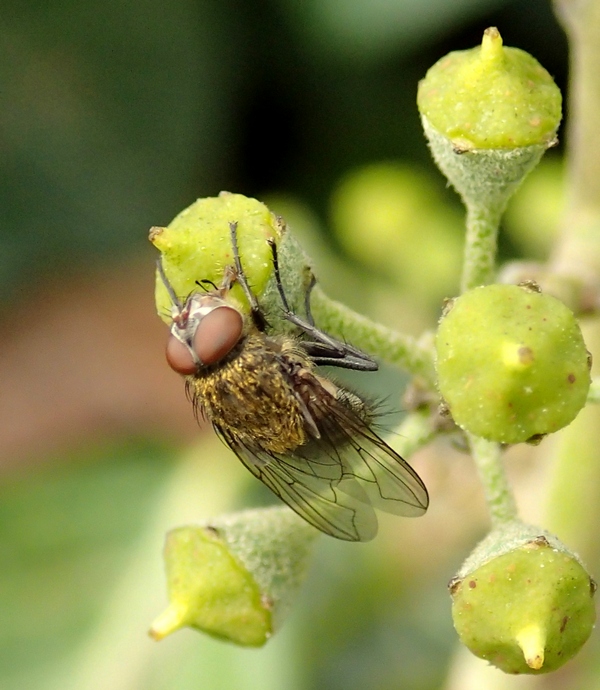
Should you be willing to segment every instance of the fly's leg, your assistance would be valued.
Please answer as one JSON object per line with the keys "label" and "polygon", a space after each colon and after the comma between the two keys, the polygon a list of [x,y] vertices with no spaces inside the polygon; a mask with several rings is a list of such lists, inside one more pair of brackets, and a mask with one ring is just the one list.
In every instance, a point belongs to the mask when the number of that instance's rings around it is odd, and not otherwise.
{"label": "fly's leg", "polygon": [[326,365],[363,371],[374,371],[378,369],[377,363],[368,355],[357,348],[337,340],[316,327],[314,323],[310,306],[310,294],[316,283],[316,279],[313,274],[305,298],[306,319],[302,319],[291,310],[282,284],[276,244],[273,240],[267,240],[271,248],[276,285],[283,307],[284,318],[303,330],[312,340],[300,342],[301,346],[316,365]]}
{"label": "fly's leg", "polygon": [[156,264],[158,273],[168,293],[172,303],[177,309],[179,313],[183,312],[183,305],[177,296],[164,271],[164,268],[162,262],[162,257],[157,260]]}
{"label": "fly's leg", "polygon": [[252,291],[245,275],[241,262],[237,240],[237,222],[231,222],[229,225],[235,268],[235,279],[241,286],[250,305],[252,319],[256,327],[259,331],[264,332],[268,325],[267,321],[255,295]]}

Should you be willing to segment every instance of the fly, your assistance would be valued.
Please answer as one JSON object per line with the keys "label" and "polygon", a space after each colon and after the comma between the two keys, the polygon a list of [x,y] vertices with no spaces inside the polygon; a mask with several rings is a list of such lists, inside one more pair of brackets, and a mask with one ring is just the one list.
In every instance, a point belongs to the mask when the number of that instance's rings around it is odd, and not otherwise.
{"label": "fly", "polygon": [[[368,541],[377,533],[377,519],[374,508],[402,516],[420,516],[427,510],[429,500],[425,485],[409,464],[373,431],[374,411],[372,404],[328,378],[318,367],[324,365],[367,371],[377,370],[377,364],[366,353],[317,329],[310,310],[310,293],[315,283],[314,276],[305,298],[306,319],[291,311],[281,280],[276,244],[270,240],[275,279],[284,318],[296,326],[301,337],[269,333],[267,321],[243,271],[237,243],[237,223],[229,224],[235,265],[226,268],[220,286],[204,280],[197,283],[205,291],[194,291],[182,302],[166,278],[160,259],[157,268],[172,300],[172,324],[166,350],[168,365],[186,378],[186,389],[197,417],[204,416],[247,468],[302,518],[324,533],[343,540]],[[235,282],[240,284],[250,304],[250,316],[245,316],[228,301],[228,293]]]}

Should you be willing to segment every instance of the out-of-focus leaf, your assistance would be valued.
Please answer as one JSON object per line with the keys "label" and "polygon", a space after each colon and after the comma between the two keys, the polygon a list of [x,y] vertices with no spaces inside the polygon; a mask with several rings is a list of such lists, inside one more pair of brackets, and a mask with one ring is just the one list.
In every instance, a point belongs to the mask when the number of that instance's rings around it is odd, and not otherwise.
{"label": "out-of-focus leaf", "polygon": [[58,265],[71,267],[83,257],[108,255],[146,240],[147,228],[168,218],[199,190],[189,188],[192,179],[201,187],[219,176],[225,132],[232,122],[226,116],[241,76],[239,66],[234,70],[228,46],[235,42],[236,24],[227,14],[214,12],[208,4],[176,0],[167,4],[152,0],[130,3],[95,3],[86,0],[25,4],[9,0],[3,7],[0,35],[0,78],[3,108],[0,115],[0,204],[4,212],[0,232],[0,288],[17,287],[27,273],[58,272]]}
{"label": "out-of-focus leaf", "polygon": [[[84,465],[74,462],[62,467],[51,467],[28,477],[5,482],[0,489],[0,606],[2,622],[0,629],[0,688],[25,688],[24,678],[33,678],[72,649],[86,633],[119,575],[133,543],[151,512],[152,501],[170,471],[165,451],[146,442],[90,452]],[[103,457],[110,457],[111,461],[99,461]]]}

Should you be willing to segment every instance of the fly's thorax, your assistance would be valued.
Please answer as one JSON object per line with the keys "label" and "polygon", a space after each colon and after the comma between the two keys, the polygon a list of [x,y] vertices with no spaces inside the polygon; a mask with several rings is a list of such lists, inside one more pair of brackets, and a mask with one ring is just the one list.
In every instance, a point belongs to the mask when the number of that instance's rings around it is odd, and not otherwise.
{"label": "fly's thorax", "polygon": [[283,336],[270,337],[260,333],[251,332],[243,338],[220,363],[199,369],[188,382],[194,404],[213,424],[246,445],[257,447],[266,452],[281,453],[291,452],[305,443],[307,434],[300,399],[294,388],[291,373],[311,365],[309,359],[294,343],[293,339]]}
{"label": "fly's thorax", "polygon": [[174,370],[183,375],[194,375],[200,368],[217,364],[225,358],[242,339],[244,330],[244,320],[241,312],[221,297],[211,293],[192,293],[181,308],[174,306],[172,316],[173,321],[166,351],[167,362]]}

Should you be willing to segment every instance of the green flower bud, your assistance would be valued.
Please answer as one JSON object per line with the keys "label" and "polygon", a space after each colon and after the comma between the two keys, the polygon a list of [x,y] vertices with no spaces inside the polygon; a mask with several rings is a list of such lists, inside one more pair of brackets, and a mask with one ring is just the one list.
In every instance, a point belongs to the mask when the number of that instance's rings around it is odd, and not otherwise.
{"label": "green flower bud", "polygon": [[[518,525],[514,532],[530,533],[529,537],[511,534],[499,529],[488,536],[450,584],[453,621],[462,642],[475,654],[507,673],[546,673],[557,669],[576,654],[590,636],[595,622],[595,608],[593,598],[596,587],[579,560],[554,537],[536,529]],[[489,556],[495,546],[498,554]]]}
{"label": "green flower bud", "polygon": [[436,338],[438,386],[457,424],[474,435],[502,443],[517,443],[556,431],[570,423],[585,404],[590,384],[589,357],[580,328],[572,312],[556,298],[535,291],[530,287],[495,284],[474,289],[456,299],[440,323]]}
{"label": "green flower bud", "polygon": [[[310,277],[307,259],[281,218],[276,217],[263,203],[239,194],[221,192],[219,196],[199,199],[176,216],[167,227],[152,227],[148,238],[160,252],[165,275],[179,298],[183,300],[193,291],[199,289],[195,281],[208,279],[219,286],[226,266],[233,264],[230,224],[237,223],[237,240],[243,268],[247,279],[269,320],[284,329],[290,329],[290,324],[280,318],[281,307],[273,278],[271,249],[266,240],[273,239],[278,243],[279,262],[288,300],[294,308],[303,304],[307,285]],[[170,324],[171,301],[162,279],[156,274],[155,296],[157,312],[166,323]],[[240,310],[248,312],[249,306],[240,285],[235,284],[230,294]]]}
{"label": "green flower bud", "polygon": [[210,525],[181,527],[168,533],[165,548],[165,559],[170,605],[152,624],[150,635],[158,641],[178,629],[188,626],[243,646],[261,646],[280,626],[287,614],[307,571],[311,543],[319,533],[285,506],[239,513],[213,521]]}
{"label": "green flower bud", "polygon": [[[218,197],[199,199],[180,213],[166,228],[156,227],[151,229],[149,239],[161,251],[164,271],[176,294],[183,299],[197,287],[195,280],[207,279],[219,284],[223,277],[225,267],[233,263],[229,224],[236,221],[240,253],[244,258],[244,269],[250,283],[259,295],[264,288],[271,274],[270,250],[266,240],[271,238],[280,239],[280,228],[276,218],[265,205],[256,200],[237,194],[222,192]],[[156,282],[156,302],[158,314],[169,324],[171,301],[163,283],[157,273]],[[246,302],[238,285],[235,295],[242,302]]]}
{"label": "green flower bud", "polygon": [[418,97],[419,110],[436,130],[451,140],[455,146],[463,150],[482,149],[513,148],[553,142],[561,117],[561,94],[548,72],[530,55],[522,50],[503,46],[501,37],[497,29],[489,28],[484,33],[481,46],[468,50],[451,52],[435,64],[419,84]]}
{"label": "green flower bud", "polygon": [[490,28],[485,31],[481,46],[470,50],[453,52],[440,60],[432,67],[419,85],[418,104],[425,132],[437,164],[467,202],[488,197],[488,203],[505,203],[525,175],[537,162],[547,148],[553,144],[561,118],[561,94],[548,73],[533,57],[519,49],[503,47],[498,29]]}

